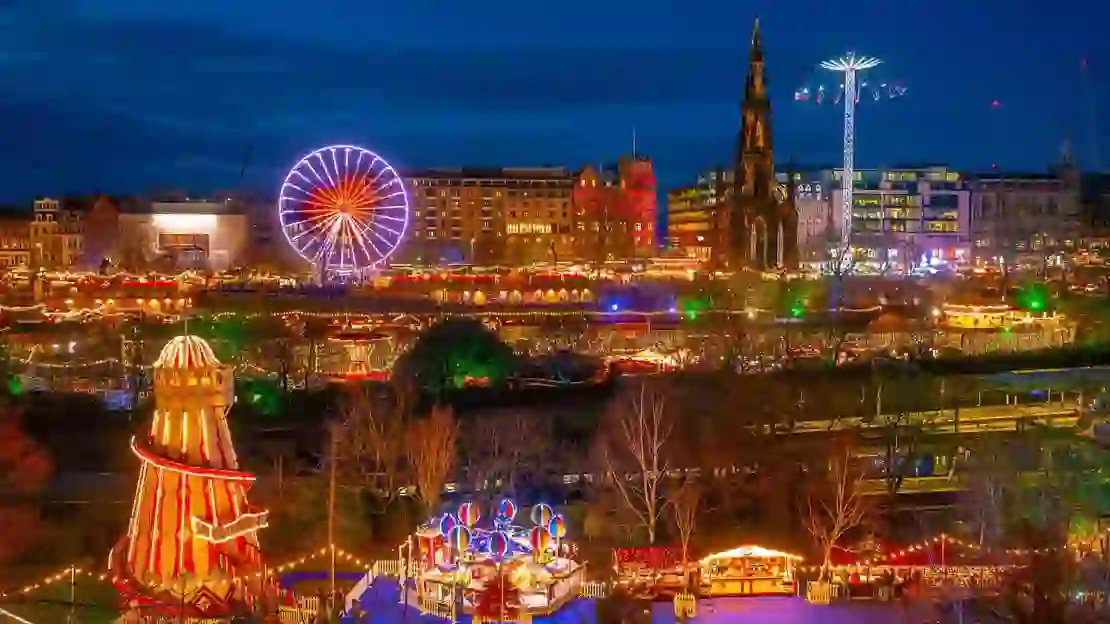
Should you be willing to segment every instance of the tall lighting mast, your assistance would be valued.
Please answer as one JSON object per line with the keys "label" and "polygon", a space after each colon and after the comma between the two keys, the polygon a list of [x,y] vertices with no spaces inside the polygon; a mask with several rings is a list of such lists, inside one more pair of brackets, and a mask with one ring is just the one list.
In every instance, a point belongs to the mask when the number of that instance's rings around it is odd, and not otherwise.
{"label": "tall lighting mast", "polygon": [[854,185],[854,161],[855,107],[858,99],[857,80],[857,73],[876,67],[882,62],[875,57],[857,56],[852,52],[845,56],[820,63],[823,69],[844,73],[844,84],[843,169],[841,182],[842,196],[842,225],[841,240],[843,248],[839,253],[847,253],[851,235],[853,189]]}

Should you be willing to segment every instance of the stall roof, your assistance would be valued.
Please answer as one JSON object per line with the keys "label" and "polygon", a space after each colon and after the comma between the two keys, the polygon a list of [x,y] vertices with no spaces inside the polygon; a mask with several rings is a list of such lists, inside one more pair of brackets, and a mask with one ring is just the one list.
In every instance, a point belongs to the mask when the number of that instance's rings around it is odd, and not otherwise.
{"label": "stall roof", "polygon": [[746,545],[712,554],[705,557],[701,560],[701,563],[707,563],[712,560],[734,558],[785,558],[797,560],[803,560],[800,556],[793,554],[752,545]]}

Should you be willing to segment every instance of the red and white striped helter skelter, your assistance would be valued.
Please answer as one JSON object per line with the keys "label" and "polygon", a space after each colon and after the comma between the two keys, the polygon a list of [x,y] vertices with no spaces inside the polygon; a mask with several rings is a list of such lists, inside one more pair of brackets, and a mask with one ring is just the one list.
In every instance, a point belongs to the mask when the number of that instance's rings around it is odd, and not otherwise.
{"label": "red and white striped helter skelter", "polygon": [[240,470],[225,414],[234,401],[232,369],[219,363],[209,345],[201,338],[187,335],[174,338],[164,348],[154,366],[155,409],[149,434],[132,439],[131,448],[142,464],[128,531],[112,551],[109,567],[123,598],[131,608],[192,617],[220,617],[233,613],[251,590],[240,580],[262,569],[257,531],[267,525],[267,513],[250,508],[246,494],[256,477]]}

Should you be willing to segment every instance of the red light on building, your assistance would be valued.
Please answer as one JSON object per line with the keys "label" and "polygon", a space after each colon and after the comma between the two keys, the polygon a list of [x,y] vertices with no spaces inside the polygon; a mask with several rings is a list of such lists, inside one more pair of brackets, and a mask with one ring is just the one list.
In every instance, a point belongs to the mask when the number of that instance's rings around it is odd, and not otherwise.
{"label": "red light on building", "polygon": [[637,252],[652,252],[655,247],[655,229],[657,194],[657,183],[651,160],[638,158],[626,164],[622,162],[621,173],[623,192],[622,199],[633,226],[634,245]]}
{"label": "red light on building", "polygon": [[642,158],[622,158],[616,167],[585,167],[576,181],[572,198],[576,221],[575,239],[579,257],[599,260],[625,258],[653,254],[655,247],[655,226],[657,195],[657,184],[651,160]]}

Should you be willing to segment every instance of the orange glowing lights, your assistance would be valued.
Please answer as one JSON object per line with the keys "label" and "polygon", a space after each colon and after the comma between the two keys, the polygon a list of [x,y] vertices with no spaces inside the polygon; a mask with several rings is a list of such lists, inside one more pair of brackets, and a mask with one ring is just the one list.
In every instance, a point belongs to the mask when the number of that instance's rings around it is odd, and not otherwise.
{"label": "orange glowing lights", "polygon": [[304,211],[308,214],[315,214],[319,215],[339,213],[345,215],[354,213],[366,217],[372,213],[379,202],[378,196],[374,191],[368,176],[357,177],[349,176],[340,180],[333,186],[319,186],[314,188],[312,193],[306,201],[311,207]]}

